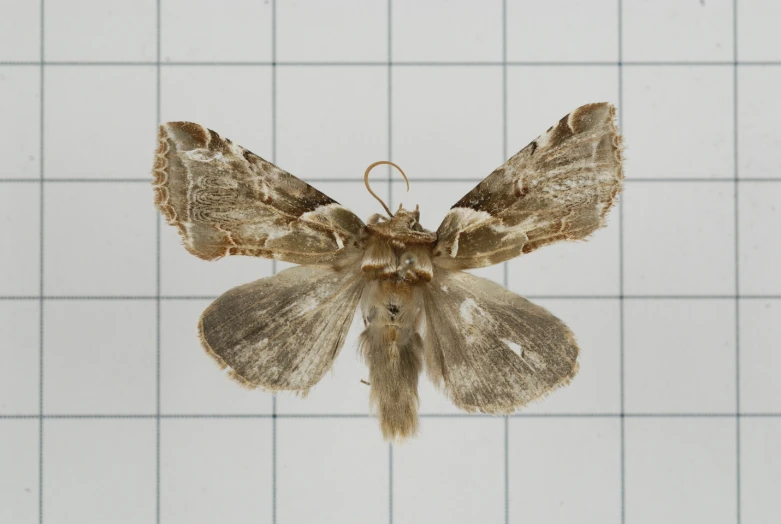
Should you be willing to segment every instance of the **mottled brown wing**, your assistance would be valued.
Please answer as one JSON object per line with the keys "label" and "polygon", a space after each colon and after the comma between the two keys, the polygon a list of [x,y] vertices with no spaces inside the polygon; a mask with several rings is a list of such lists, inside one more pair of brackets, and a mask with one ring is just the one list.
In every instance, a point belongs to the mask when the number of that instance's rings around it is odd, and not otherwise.
{"label": "mottled brown wing", "polygon": [[606,216],[622,187],[621,140],[614,123],[616,109],[606,102],[582,106],[568,115],[497,169],[453,206],[438,229],[434,263],[452,269],[477,268],[499,263],[557,241],[582,239],[604,225]]}
{"label": "mottled brown wing", "polygon": [[569,382],[578,370],[577,358],[579,350],[573,335],[563,322],[544,309],[488,280],[465,273],[438,269],[426,290],[424,351],[427,373],[433,382],[444,389],[456,406],[469,412],[508,413]]}
{"label": "mottled brown wing", "polygon": [[200,339],[206,351],[216,359],[221,366],[231,368],[231,377],[248,387],[261,387],[268,390],[290,390],[305,392],[319,381],[332,364],[343,344],[355,312],[364,283],[355,272],[348,270],[336,270],[323,266],[298,266],[281,272],[277,275],[237,287],[227,292],[214,301],[202,315],[199,325]]}
{"label": "mottled brown wing", "polygon": [[301,180],[201,125],[187,122],[170,122],[160,126],[154,169],[155,204],[168,222],[178,228],[188,251],[201,258],[211,260],[230,255],[262,256],[302,264],[333,263],[359,251],[362,247],[365,225],[356,215]]}

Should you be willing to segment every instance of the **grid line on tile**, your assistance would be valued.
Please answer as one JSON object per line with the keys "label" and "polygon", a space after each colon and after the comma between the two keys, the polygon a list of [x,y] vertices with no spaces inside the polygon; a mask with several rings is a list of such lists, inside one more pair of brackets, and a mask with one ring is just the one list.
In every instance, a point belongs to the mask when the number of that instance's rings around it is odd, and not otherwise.
{"label": "grid line on tile", "polygon": [[[393,86],[392,49],[392,44],[393,40],[392,35],[393,28],[392,17],[392,0],[387,0],[387,103],[387,157],[389,161],[393,161],[393,144],[392,140],[393,120]],[[388,523],[393,524],[394,516],[394,508],[393,443],[389,441],[388,446]],[[387,188],[388,208],[393,209],[393,196],[392,185],[393,181],[392,172],[392,166],[387,166]]]}
{"label": "grid line on tile", "polygon": [[[502,154],[504,159],[508,158],[508,100],[507,96],[508,90],[507,59],[507,0],[502,0]],[[503,433],[504,447],[503,451],[504,467],[504,520],[505,524],[509,524],[510,513],[509,510],[509,450],[510,446],[509,437],[509,420],[508,416],[503,416]],[[507,261],[502,263],[503,279],[503,286],[509,289],[509,266]]]}
{"label": "grid line on tile", "polygon": [[[781,178],[756,178],[742,177],[736,181],[731,178],[717,178],[628,178],[623,181],[630,184],[639,183],[722,183],[733,184],[766,182],[771,183],[781,183]],[[0,183],[55,183],[93,183],[97,184],[108,183],[142,183],[149,184],[153,182],[151,178],[49,178],[41,180],[34,178],[0,178]],[[363,179],[360,175],[353,177],[334,177],[313,179],[309,178],[302,178],[303,181],[315,186],[319,183],[358,183],[363,184]],[[432,178],[416,177],[411,180],[422,183],[454,183],[469,182],[477,184],[484,178]],[[395,179],[389,175],[390,183],[404,184],[403,179]]]}
{"label": "grid line on tile", "polygon": [[741,502],[741,420],[740,413],[741,409],[740,398],[740,302],[739,298],[740,294],[739,265],[739,187],[738,118],[738,69],[737,65],[738,53],[738,23],[737,0],[733,0],[732,10],[733,20],[732,28],[733,46],[733,58],[735,63],[733,67],[733,163],[734,187],[734,248],[735,310],[735,404],[736,418],[735,422],[736,440],[735,450],[736,456],[736,522],[740,524],[742,519]]}
{"label": "grid line on tile", "polygon": [[[388,66],[395,67],[463,67],[467,66],[500,67],[505,63],[501,61],[454,61],[450,62],[386,61],[347,62],[331,61],[316,62],[296,61],[243,61],[231,62],[209,61],[166,61],[159,64],[163,67],[243,67],[269,66],[290,67],[331,67],[335,66],[364,67]],[[736,60],[734,61],[629,61],[621,62],[621,66],[636,67],[704,67],[781,66],[781,61],[766,61]],[[120,66],[133,67],[158,65],[155,61],[0,61],[0,66],[40,66],[67,67],[74,66],[83,67]],[[615,67],[619,63],[615,61],[507,61],[506,66],[531,67],[569,67],[576,66]]]}
{"label": "grid line on tile", "polygon": [[[599,418],[617,419],[670,418],[684,419],[691,418],[741,419],[764,418],[781,418],[781,412],[725,412],[721,413],[693,412],[672,413],[666,412],[633,412],[575,413],[541,413],[521,412],[506,416],[512,419],[532,419],[536,418],[555,419]],[[203,414],[191,413],[159,414],[161,419],[303,419],[375,418],[374,414],[368,413],[276,413],[228,413],[224,414],[212,413]],[[0,420],[29,419],[59,420],[64,419],[155,419],[159,416],[155,413],[141,414],[114,414],[110,413],[78,414],[30,414],[0,414]],[[423,413],[418,416],[423,419],[462,418],[467,419],[490,418],[504,418],[505,416],[474,413]]]}
{"label": "grid line on tile", "polygon": [[[271,138],[272,142],[271,147],[271,153],[272,163],[277,163],[277,65],[276,61],[277,51],[277,21],[276,14],[277,0],[271,0],[272,23],[271,24],[271,50],[272,56],[271,79],[271,123],[272,129]],[[271,426],[272,438],[272,492],[271,515],[272,524],[276,524],[277,520],[277,501],[278,497],[277,472],[277,394],[273,392],[272,397],[272,422]],[[272,260],[272,275],[277,274],[277,260]]]}
{"label": "grid line on tile", "polygon": [[[155,216],[155,228],[156,280],[155,284],[156,294],[156,370],[155,385],[156,389],[155,396],[156,407],[155,444],[156,449],[155,466],[156,485],[155,490],[155,518],[157,524],[161,523],[161,421],[160,417],[161,409],[161,316],[161,222],[162,218],[156,209],[152,209]],[[162,0],[156,0],[156,46],[155,50],[156,56],[156,94],[156,128],[161,122],[161,104],[162,100],[161,93],[161,6]]]}
{"label": "grid line on tile", "polygon": [[[753,294],[739,295],[634,295],[557,295],[523,294],[526,299],[563,300],[692,300],[781,300],[781,295],[757,295]],[[60,295],[47,296],[29,295],[2,295],[0,300],[16,301],[35,300],[55,301],[82,300],[90,301],[156,300],[157,295]],[[161,295],[160,300],[172,301],[203,300],[215,300],[218,295]]]}
{"label": "grid line on tile", "polygon": [[[44,484],[44,369],[44,316],[45,312],[44,287],[44,264],[45,198],[44,189],[45,185],[41,183],[39,189],[40,206],[39,215],[40,226],[39,251],[39,400],[39,457],[38,516],[39,524],[43,524],[44,514],[44,498],[43,494]],[[45,41],[44,37],[45,31],[45,1],[41,0],[40,5],[40,82],[39,86],[40,92],[40,120],[39,155],[40,161],[39,181],[44,180],[45,176],[44,154],[45,150],[45,119],[44,115],[45,103]]]}
{"label": "grid line on tile", "polygon": [[[619,294],[619,405],[620,415],[619,426],[620,510],[620,520],[622,524],[626,523],[626,488],[625,445],[626,432],[625,413],[625,308],[624,281],[624,204],[622,200],[618,208],[618,227],[619,243],[618,252]],[[619,129],[623,132],[623,68],[622,64],[623,56],[623,0],[617,0],[617,52],[618,62],[617,66],[618,92],[618,111]]]}

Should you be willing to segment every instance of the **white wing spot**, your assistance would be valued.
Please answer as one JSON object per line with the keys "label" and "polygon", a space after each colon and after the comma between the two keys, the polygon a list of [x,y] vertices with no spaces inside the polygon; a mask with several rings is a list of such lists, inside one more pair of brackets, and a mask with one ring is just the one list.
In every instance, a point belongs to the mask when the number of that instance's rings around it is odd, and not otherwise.
{"label": "white wing spot", "polygon": [[520,356],[522,356],[522,350],[520,345],[508,339],[502,339],[502,342],[511,350],[516,354]]}
{"label": "white wing spot", "polygon": [[441,288],[442,291],[446,293],[448,292],[448,287],[446,285],[442,285]]}
{"label": "white wing spot", "polygon": [[461,304],[459,310],[460,316],[469,324],[473,324],[473,314],[476,312],[483,312],[482,308],[480,308],[474,299],[470,298],[466,298]]}

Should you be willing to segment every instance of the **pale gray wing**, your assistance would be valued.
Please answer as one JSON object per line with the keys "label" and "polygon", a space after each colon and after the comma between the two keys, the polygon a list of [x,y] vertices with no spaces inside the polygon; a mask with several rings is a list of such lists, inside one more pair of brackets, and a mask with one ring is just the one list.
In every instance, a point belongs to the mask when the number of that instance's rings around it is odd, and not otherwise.
{"label": "pale gray wing", "polygon": [[363,281],[355,272],[319,266],[301,266],[288,269],[276,275],[234,288],[216,299],[204,312],[199,323],[200,339],[206,351],[216,359],[221,366],[230,368],[232,378],[249,387],[261,387],[268,390],[291,390],[305,392],[319,381],[332,364],[343,344],[355,312],[363,286]]}
{"label": "pale gray wing", "polygon": [[614,124],[615,108],[606,102],[582,106],[564,117],[560,121],[497,169],[453,206],[437,230],[434,264],[451,269],[477,268],[499,263],[557,241],[582,239],[604,225],[606,215],[621,190],[623,180],[620,137]]}
{"label": "pale gray wing", "polygon": [[156,205],[167,221],[178,229],[186,249],[200,258],[211,260],[230,255],[262,256],[300,264],[318,264],[341,263],[362,251],[365,227],[364,223],[349,210],[303,181],[203,126],[188,122],[170,122],[160,126],[153,173]]}
{"label": "pale gray wing", "polygon": [[577,357],[579,350],[573,335],[564,323],[546,310],[488,280],[464,273],[438,270],[426,291],[424,352],[427,372],[434,383],[443,388],[454,403],[463,410],[490,413],[508,413],[544,395],[556,387],[567,383],[578,371]]}

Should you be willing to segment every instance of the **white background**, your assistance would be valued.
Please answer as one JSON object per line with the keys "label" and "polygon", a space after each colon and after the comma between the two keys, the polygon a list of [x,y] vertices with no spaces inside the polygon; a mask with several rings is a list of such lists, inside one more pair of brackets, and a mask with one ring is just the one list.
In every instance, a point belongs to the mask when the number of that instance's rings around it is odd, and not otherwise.
{"label": "white background", "polygon": [[[781,4],[772,0],[557,1],[475,0],[221,0],[0,0],[0,522],[5,523],[520,523],[768,523],[781,521],[781,189]],[[421,205],[424,226],[435,230],[446,210],[484,176],[569,111],[594,100],[615,102],[627,148],[625,191],[607,226],[585,243],[555,245],[480,273],[551,309],[571,326],[582,346],[581,371],[570,386],[509,418],[462,415],[422,378],[420,436],[404,445],[385,444],[368,409],[367,371],[355,356],[357,322],[333,371],[305,399],[243,390],[225,377],[199,347],[195,327],[202,309],[219,293],[282,268],[257,258],[205,263],[186,253],[152,205],[150,170],[158,120],[190,120],[202,123],[306,180],[364,217],[381,209],[363,188],[362,171],[372,161],[392,158],[411,176],[412,191],[405,195],[401,180],[383,167],[375,172],[374,189],[394,204]]]}

